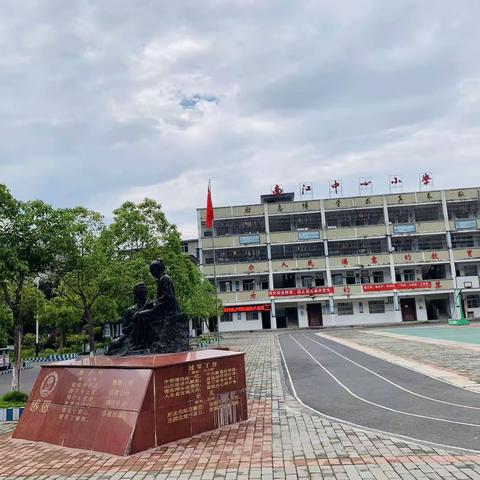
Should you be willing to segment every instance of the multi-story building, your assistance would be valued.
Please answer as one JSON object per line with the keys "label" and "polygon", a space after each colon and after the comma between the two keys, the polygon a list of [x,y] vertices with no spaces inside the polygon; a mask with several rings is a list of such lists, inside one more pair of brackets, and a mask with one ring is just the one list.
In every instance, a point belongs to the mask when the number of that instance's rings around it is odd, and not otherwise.
{"label": "multi-story building", "polygon": [[205,209],[198,209],[199,259],[204,272],[212,282],[216,273],[218,292],[225,308],[218,327],[222,331],[247,330],[293,327],[355,325],[419,320],[457,318],[459,312],[455,305],[456,289],[465,288],[462,294],[467,313],[471,316],[480,315],[480,231],[478,225],[480,210],[480,188],[465,188],[448,190],[294,201],[294,193],[262,196],[259,204],[215,208],[214,237],[205,224]]}

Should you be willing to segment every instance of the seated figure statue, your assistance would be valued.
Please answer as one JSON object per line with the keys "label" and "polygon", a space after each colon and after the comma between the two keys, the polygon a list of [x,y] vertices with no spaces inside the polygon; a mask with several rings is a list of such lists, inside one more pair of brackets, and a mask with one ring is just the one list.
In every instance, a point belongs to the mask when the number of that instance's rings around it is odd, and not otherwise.
{"label": "seated figure statue", "polygon": [[169,275],[165,271],[165,266],[163,260],[157,259],[150,266],[150,272],[157,281],[157,295],[153,301],[147,301],[148,294],[146,285],[142,283],[135,286],[134,293],[136,305],[129,308],[124,317],[122,327],[124,335],[114,340],[106,353],[108,355],[139,355],[157,353],[171,353],[189,350],[189,338],[188,317],[182,313],[177,299],[173,282]]}
{"label": "seated figure statue", "polygon": [[135,304],[127,309],[122,321],[122,331],[123,335],[113,340],[105,355],[127,355],[134,351],[141,350],[145,348],[147,333],[147,326],[137,320],[136,314],[140,311],[144,309],[147,302],[148,292],[147,286],[143,283],[139,283],[133,288],[133,293]]}
{"label": "seated figure statue", "polygon": [[146,305],[146,308],[135,313],[134,319],[140,319],[140,323],[148,325],[151,333],[151,343],[147,347],[151,353],[171,353],[189,350],[189,344],[188,317],[181,313],[180,307],[177,299],[173,282],[169,275],[165,271],[165,265],[162,259],[158,259],[150,264],[150,272],[157,281],[157,295],[155,300]]}

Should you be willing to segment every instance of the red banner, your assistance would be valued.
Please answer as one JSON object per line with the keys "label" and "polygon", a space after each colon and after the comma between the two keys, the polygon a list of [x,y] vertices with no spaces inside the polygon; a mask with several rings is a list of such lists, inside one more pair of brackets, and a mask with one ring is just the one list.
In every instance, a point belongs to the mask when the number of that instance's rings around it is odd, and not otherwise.
{"label": "red banner", "polygon": [[423,289],[428,289],[432,288],[432,281],[413,281],[411,282],[385,283],[383,284],[371,284],[363,285],[362,288],[363,292],[387,291],[394,290],[400,290]]}
{"label": "red banner", "polygon": [[313,288],[289,289],[283,289],[269,290],[269,296],[272,297],[301,296],[305,296],[326,295],[334,293],[334,287],[311,287]]}
{"label": "red banner", "polygon": [[271,311],[271,305],[269,304],[266,304],[262,305],[241,306],[225,307],[224,308],[224,313],[248,312],[255,311]]}

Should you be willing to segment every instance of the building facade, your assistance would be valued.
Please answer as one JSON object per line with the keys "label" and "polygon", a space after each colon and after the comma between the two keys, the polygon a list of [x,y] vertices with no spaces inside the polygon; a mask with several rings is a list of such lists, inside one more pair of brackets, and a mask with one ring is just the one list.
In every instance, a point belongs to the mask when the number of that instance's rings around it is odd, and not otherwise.
{"label": "building facade", "polygon": [[198,252],[201,268],[212,283],[216,273],[218,294],[225,306],[219,324],[220,331],[254,330],[293,327],[356,325],[458,317],[459,312],[455,305],[455,295],[460,287],[467,315],[480,317],[480,231],[478,226],[480,211],[480,188],[465,188],[448,190],[294,201],[294,193],[262,196],[259,204],[220,207],[215,209],[214,232],[205,225],[206,209],[198,209]]}

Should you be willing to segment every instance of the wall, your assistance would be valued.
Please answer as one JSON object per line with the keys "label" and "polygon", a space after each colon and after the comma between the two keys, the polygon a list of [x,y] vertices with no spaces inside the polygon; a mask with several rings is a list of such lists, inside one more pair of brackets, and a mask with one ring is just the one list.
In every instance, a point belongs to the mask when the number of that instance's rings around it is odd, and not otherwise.
{"label": "wall", "polygon": [[[363,307],[363,313],[360,313],[359,306],[359,301],[353,300],[353,315],[339,315],[337,314],[333,315],[324,313],[323,318],[323,326],[339,326],[362,325],[380,324],[389,323],[397,323],[401,322],[401,317],[400,312],[388,311],[382,314],[372,314],[368,313],[368,301],[362,299]],[[386,305],[386,308],[392,308],[392,305]]]}
{"label": "wall", "polygon": [[239,320],[236,313],[233,314],[233,322],[219,322],[219,328],[220,332],[242,331],[255,330],[262,330],[262,325],[261,312],[259,312],[259,320],[246,320],[246,313],[241,311],[241,319]]}

